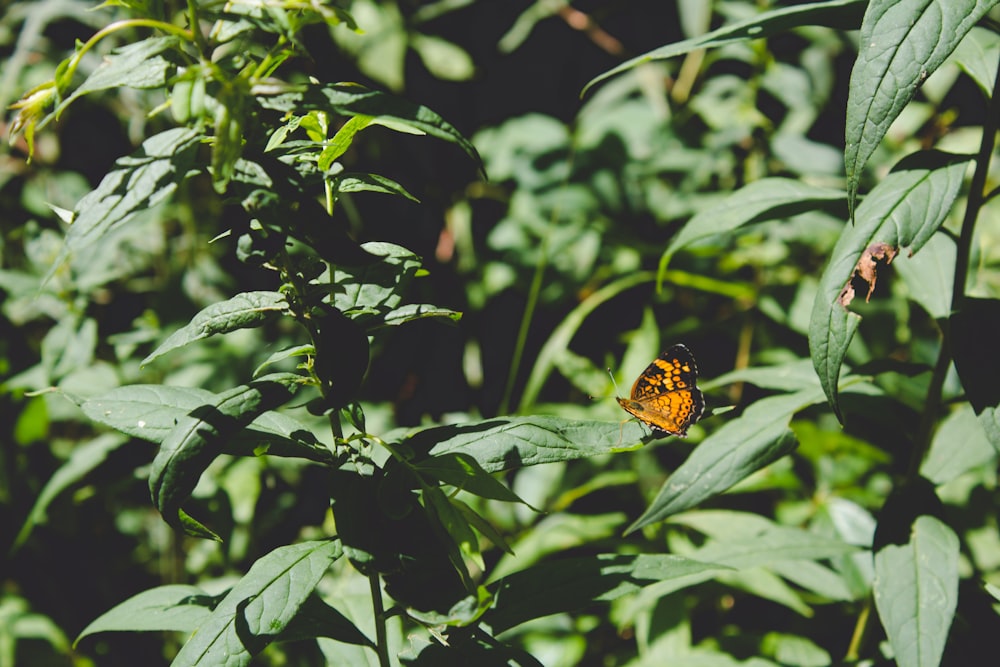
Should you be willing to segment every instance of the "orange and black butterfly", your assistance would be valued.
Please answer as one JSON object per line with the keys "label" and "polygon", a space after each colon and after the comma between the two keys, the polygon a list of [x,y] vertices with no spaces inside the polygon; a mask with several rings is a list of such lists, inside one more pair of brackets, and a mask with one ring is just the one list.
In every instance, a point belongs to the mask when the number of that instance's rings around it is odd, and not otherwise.
{"label": "orange and black butterfly", "polygon": [[682,437],[686,436],[687,430],[701,417],[705,406],[702,392],[696,387],[697,369],[693,356],[686,346],[678,343],[658,356],[635,381],[629,398],[616,398],[622,408],[656,431]]}

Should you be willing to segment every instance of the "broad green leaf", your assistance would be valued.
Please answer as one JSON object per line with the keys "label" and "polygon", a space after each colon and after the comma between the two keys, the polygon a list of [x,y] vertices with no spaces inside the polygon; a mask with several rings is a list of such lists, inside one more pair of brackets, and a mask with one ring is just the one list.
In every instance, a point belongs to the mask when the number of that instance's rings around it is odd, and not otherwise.
{"label": "broad green leaf", "polygon": [[996,72],[1000,58],[1000,36],[995,31],[982,27],[976,26],[971,29],[955,50],[953,56],[956,62],[976,83],[985,96],[990,96],[996,79]]}
{"label": "broad green leaf", "polygon": [[632,532],[696,505],[700,502],[727,489],[761,468],[794,450],[797,442],[788,425],[793,415],[800,410],[821,400],[822,394],[817,387],[790,394],[773,396],[758,400],[749,406],[740,417],[728,422],[705,439],[679,468],[672,473],[643,515],[630,526],[627,532]]}
{"label": "broad green leaf", "polygon": [[847,349],[861,318],[847,308],[854,296],[852,280],[856,273],[868,283],[871,291],[875,286],[874,268],[878,259],[889,261],[903,247],[915,254],[930,239],[944,221],[962,185],[968,157],[929,151],[907,156],[874,188],[857,209],[854,224],[846,226],[832,253],[820,282],[810,321],[809,342],[813,363],[829,402],[838,418],[843,421],[838,398],[838,380]]}
{"label": "broad green leaf", "polygon": [[152,37],[130,44],[125,45],[104,56],[101,65],[90,74],[87,79],[59,104],[53,113],[56,117],[77,98],[90,93],[116,88],[127,87],[142,89],[150,89],[164,87],[175,65],[161,55],[165,51],[177,48],[181,42],[177,36]]}
{"label": "broad green leaf", "polygon": [[419,34],[412,35],[410,45],[418,54],[428,71],[439,78],[452,81],[462,81],[471,79],[475,72],[475,64],[468,52],[454,43],[435,36]]}
{"label": "broad green leaf", "polygon": [[159,586],[139,593],[120,603],[91,622],[77,637],[77,642],[87,636],[101,632],[122,631],[175,631],[189,633],[194,631],[207,620],[218,599],[195,586],[174,584]]}
{"label": "broad green leaf", "polygon": [[786,7],[762,13],[749,19],[734,23],[697,37],[661,47],[631,59],[596,77],[586,84],[581,95],[585,95],[590,88],[600,82],[644,63],[671,58],[697,49],[714,48],[737,42],[767,38],[802,26],[821,25],[843,29],[854,29],[859,25],[862,12],[867,0],[831,0],[833,1],[809,3]]}
{"label": "broad green leaf", "polygon": [[942,421],[934,434],[930,449],[920,468],[920,474],[935,484],[943,484],[974,468],[985,465],[995,468],[998,452],[992,445],[969,403],[963,403]]}
{"label": "broad green leaf", "polygon": [[174,349],[216,334],[226,333],[240,329],[260,326],[267,322],[288,311],[289,305],[284,295],[278,292],[257,291],[241,293],[225,301],[212,304],[196,314],[188,324],[172,334],[140,363],[144,365]]}
{"label": "broad green leaf", "polygon": [[187,177],[195,166],[196,155],[201,136],[197,129],[173,128],[148,138],[137,151],[116,161],[115,168],[104,177],[98,187],[81,199],[76,208],[77,215],[66,236],[64,247],[49,273],[49,279],[70,253],[97,241],[113,228],[126,223],[135,215],[166,200]]}
{"label": "broad green leaf", "polygon": [[815,372],[809,359],[801,359],[796,361],[770,366],[762,366],[750,367],[735,370],[699,384],[706,390],[713,389],[737,382],[747,382],[763,389],[787,392],[797,391],[811,388],[816,386],[816,377]]}
{"label": "broad green leaf", "polygon": [[384,92],[371,90],[357,84],[340,83],[336,84],[313,84],[297,86],[290,89],[270,89],[267,84],[258,87],[253,91],[262,107],[279,111],[300,113],[311,110],[328,111],[347,116],[363,115],[378,119],[396,121],[435,137],[457,145],[482,168],[482,163],[476,148],[452,126],[430,109]]}
{"label": "broad green leaf", "polygon": [[782,605],[802,616],[808,618],[813,616],[812,610],[804,600],[802,594],[769,569],[764,567],[750,567],[733,572],[725,571],[717,573],[713,578],[722,585],[747,593],[756,597]]}
{"label": "broad green leaf", "polygon": [[88,442],[75,446],[68,460],[54,472],[37,496],[30,512],[16,538],[13,547],[17,548],[29,537],[34,527],[45,521],[47,508],[54,498],[102,464],[110,453],[123,445],[128,440],[117,434],[105,433]]}
{"label": "broad green leaf", "polygon": [[308,542],[280,547],[258,560],[218,605],[176,656],[173,665],[214,667],[220,665],[235,667],[249,664],[251,658],[276,639],[296,616],[332,563],[341,556],[341,546],[338,540]]}
{"label": "broad green leaf", "polygon": [[[114,389],[104,394],[84,401],[81,405],[82,411],[91,419],[134,437],[161,444],[181,419],[201,406],[214,404],[221,400],[220,395],[202,389],[156,385],[130,385]],[[331,452],[317,440],[306,425],[282,413],[268,411],[255,418],[248,426],[233,437],[224,449],[225,453],[240,456],[254,455],[256,449],[263,445],[271,455],[298,457],[329,463],[333,461]]]}
{"label": "broad green leaf", "polygon": [[599,601],[610,601],[654,583],[671,580],[680,585],[699,583],[726,567],[667,554],[620,555],[613,554],[602,554],[597,556],[554,560],[539,564],[504,577],[487,587],[496,594],[496,605],[483,616],[483,620],[496,632],[501,632],[526,621],[560,612],[574,611]]}
{"label": "broad green leaf", "polygon": [[946,319],[951,313],[951,293],[955,270],[956,252],[956,244],[954,239],[943,233],[936,233],[925,244],[925,251],[911,256],[907,253],[900,254],[894,261],[894,265],[907,286],[910,298],[921,306],[930,315],[936,319]]}
{"label": "broad green leaf", "polygon": [[228,440],[265,411],[279,406],[288,401],[304,379],[300,376],[289,373],[278,373],[261,378],[218,395],[214,401],[199,406],[177,421],[176,425],[164,439],[150,469],[149,486],[153,502],[168,523],[181,526],[187,532],[195,536],[219,539],[214,534],[183,511],[180,506],[190,495],[205,468],[223,451]]}
{"label": "broad green leaf", "polygon": [[525,532],[512,547],[512,552],[501,557],[489,573],[489,581],[492,582],[519,570],[523,570],[551,554],[556,554],[585,545],[594,543],[614,537],[626,519],[624,513],[616,513],[582,515],[559,513],[547,515],[533,526],[533,530]]}
{"label": "broad green leaf", "polygon": [[520,498],[501,482],[483,469],[473,457],[460,453],[452,453],[433,456],[423,459],[415,465],[415,470],[431,478],[481,497],[510,502],[523,502]]}
{"label": "broad green leaf", "polygon": [[317,167],[324,172],[329,170],[334,161],[345,153],[350,148],[357,133],[371,124],[372,118],[364,115],[356,115],[343,124],[320,154],[317,160]]}
{"label": "broad green leaf", "polygon": [[723,565],[734,568],[747,568],[797,560],[821,560],[854,552],[858,548],[841,540],[798,528],[779,525],[763,517],[744,512],[722,511],[697,511],[672,516],[669,523],[684,525],[704,533],[711,538],[705,545],[686,555],[695,560]]}
{"label": "broad green leaf", "polygon": [[359,267],[338,267],[334,274],[334,282],[339,288],[333,298],[335,308],[363,325],[365,319],[360,313],[385,314],[400,307],[405,292],[420,267],[420,258],[402,246],[381,242],[370,242],[361,245],[363,250],[377,257],[379,261]]}
{"label": "broad green leaf", "polygon": [[957,605],[959,573],[959,541],[951,528],[932,516],[922,515],[913,523],[908,543],[902,544],[888,544],[875,553],[874,597],[879,616],[893,650],[896,663],[902,667],[937,667],[940,663]]}
{"label": "broad green leaf", "polygon": [[384,324],[388,326],[395,326],[411,321],[428,318],[442,318],[449,321],[457,321],[461,319],[462,313],[429,304],[407,304],[389,311],[384,318]]}
{"label": "broad green leaf", "polygon": [[415,202],[420,201],[397,182],[384,176],[376,174],[351,172],[339,176],[335,181],[335,189],[337,193],[374,192],[378,193],[399,195]]}
{"label": "broad green leaf", "polygon": [[833,214],[841,213],[846,194],[841,191],[815,186],[796,180],[774,177],[753,182],[731,194],[717,205],[697,213],[675,234],[660,260],[658,278],[661,283],[671,258],[677,251],[696,241],[732,231],[743,225],[791,217],[798,214],[824,208]]}
{"label": "broad green leaf", "polygon": [[403,440],[417,452],[427,452],[428,456],[464,454],[473,457],[484,470],[491,473],[532,465],[583,458],[620,451],[623,443],[633,443],[649,437],[647,428],[636,422],[616,423],[573,420],[548,416],[504,418],[426,429]]}
{"label": "broad green leaf", "polygon": [[893,122],[912,98],[919,87],[947,58],[970,30],[999,0],[874,0],[868,4],[861,26],[859,53],[852,72],[846,114],[845,158],[849,203],[852,212],[863,169]]}

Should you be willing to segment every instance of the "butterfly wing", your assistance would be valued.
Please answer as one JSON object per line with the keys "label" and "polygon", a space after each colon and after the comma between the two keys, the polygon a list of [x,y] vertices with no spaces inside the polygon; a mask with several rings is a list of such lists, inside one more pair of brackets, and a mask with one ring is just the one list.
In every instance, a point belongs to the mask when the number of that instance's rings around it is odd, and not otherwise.
{"label": "butterfly wing", "polygon": [[629,399],[618,399],[619,404],[627,411],[654,429],[678,436],[685,436],[688,428],[700,418],[704,410],[704,400],[702,392],[696,387],[697,369],[693,356],[685,345],[676,344],[658,356],[635,381]]}

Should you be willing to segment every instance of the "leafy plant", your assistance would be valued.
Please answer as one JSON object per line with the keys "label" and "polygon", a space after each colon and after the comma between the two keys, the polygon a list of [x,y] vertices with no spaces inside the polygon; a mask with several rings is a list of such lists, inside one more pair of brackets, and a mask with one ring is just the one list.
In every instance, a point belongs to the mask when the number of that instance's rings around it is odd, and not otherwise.
{"label": "leafy plant", "polygon": [[[90,98],[127,97],[142,110],[140,146],[114,164],[78,202],[54,207],[68,227],[25,222],[16,237],[26,260],[0,272],[5,316],[23,327],[49,320],[36,362],[5,381],[7,390],[31,391],[17,424],[17,443],[48,441],[64,462],[39,492],[15,544],[28,549],[60,495],[121,458],[140,470],[159,516],[181,536],[182,559],[82,630],[83,646],[108,632],[170,631],[182,638],[163,650],[174,664],[249,664],[253,659],[308,664],[655,664],[683,662],[817,665],[891,657],[904,666],[963,661],[997,597],[995,470],[1000,443],[991,336],[997,321],[988,211],[997,191],[988,171],[996,133],[1000,39],[988,18],[996,2],[832,0],[758,11],[726,2],[727,25],[639,56],[594,79],[573,127],[538,114],[511,119],[468,140],[430,108],[356,84],[322,80],[307,58],[322,33],[356,52],[376,3],[358,2],[345,9],[321,3],[123,3],[124,17],[99,29],[13,106],[27,156],[47,165],[42,129]],[[430,321],[452,325],[464,315],[427,297],[427,261],[399,242],[405,224],[362,224],[353,197],[370,192],[417,206],[410,187],[363,166],[380,129],[438,139],[459,149],[494,180],[468,189],[448,216],[469,315],[486,330],[489,310],[513,292],[523,309],[480,409],[464,403],[461,417],[405,427],[370,391],[398,338]],[[692,431],[695,448],[653,448],[658,436],[640,423],[612,420],[612,400],[581,406],[580,396],[609,394],[604,367],[625,334],[621,368],[636,373],[660,351],[662,338],[695,335],[711,411]],[[861,27],[846,107],[846,189],[830,146],[806,134],[831,114],[828,64],[846,48],[840,30]],[[955,62],[980,89],[975,151],[963,150],[963,133],[936,142]],[[440,5],[405,16],[390,2],[378,12],[423,55],[445,43],[423,32]],[[152,295],[112,333],[101,307],[117,291]],[[149,549],[160,523],[131,508],[117,519],[119,532]],[[650,85],[650,62],[686,58],[670,91]],[[483,198],[501,199],[504,209],[486,235],[472,232]],[[763,41],[790,35],[803,41],[784,60]],[[531,338],[543,316],[555,322],[545,339]],[[160,270],[163,257],[179,262],[181,278]],[[110,430],[81,431],[79,413]],[[656,288],[651,302],[635,308],[634,294]],[[142,440],[157,445],[156,454],[130,454]],[[384,79],[402,88],[397,59]],[[2,603],[29,618],[20,597]],[[49,642],[65,653],[60,633],[48,630]],[[90,58],[117,37],[124,45]],[[820,630],[813,615],[837,620]]]}

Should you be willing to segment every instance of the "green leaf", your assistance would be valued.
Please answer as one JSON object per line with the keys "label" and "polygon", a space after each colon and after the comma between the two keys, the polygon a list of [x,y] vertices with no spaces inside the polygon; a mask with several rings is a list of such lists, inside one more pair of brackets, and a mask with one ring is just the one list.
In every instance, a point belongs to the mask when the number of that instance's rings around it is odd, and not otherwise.
{"label": "green leaf", "polygon": [[902,245],[914,254],[928,241],[944,221],[961,188],[968,157],[930,151],[907,156],[876,186],[857,209],[855,224],[846,226],[832,253],[819,285],[810,320],[809,343],[813,363],[829,402],[838,418],[843,421],[837,393],[840,372],[850,342],[860,322],[861,317],[847,308],[854,296],[852,280],[856,274],[867,282],[871,291],[875,286],[874,264],[878,258],[890,261]]}
{"label": "green leaf", "polygon": [[101,632],[122,631],[174,631],[190,633],[195,630],[207,620],[218,599],[195,586],[175,584],[160,586],[141,592],[120,603],[91,622],[77,637],[76,643],[87,636]]}
{"label": "green leaf", "polygon": [[473,457],[459,452],[428,457],[416,464],[415,469],[426,476],[481,497],[510,502],[524,502],[510,489],[483,469]]}
{"label": "green leaf", "polygon": [[772,177],[753,182],[730,195],[716,205],[698,212],[676,233],[661,257],[657,281],[661,282],[671,258],[677,251],[699,240],[726,233],[744,225],[785,218],[823,208],[834,214],[840,213],[845,197],[845,192],[815,186],[791,179]]}
{"label": "green leaf", "polygon": [[959,540],[947,525],[932,516],[924,515],[914,520],[908,543],[887,545],[875,553],[875,568],[874,597],[877,610],[893,650],[895,660],[900,667],[936,667],[940,663],[957,605],[959,572]]}
{"label": "green leaf", "polygon": [[1000,299],[976,298],[965,297],[957,311],[952,314],[949,321],[951,337],[951,351],[957,371],[967,398],[977,413],[1000,406],[1000,385],[996,382],[1000,369],[1000,359],[995,353],[996,345],[1000,332]]}
{"label": "green leaf", "polygon": [[159,54],[178,47],[181,42],[177,36],[162,36],[148,38],[134,43],[125,45],[104,56],[101,65],[90,74],[87,79],[59,104],[53,113],[57,117],[68,106],[79,97],[91,93],[115,88],[128,87],[140,89],[153,89],[165,86],[174,64]]}
{"label": "green leaf", "polygon": [[874,0],[868,5],[861,27],[858,56],[852,72],[846,113],[845,160],[847,175],[849,206],[853,210],[862,171],[892,123],[912,98],[919,87],[948,57],[974,25],[996,4],[998,0]]}
{"label": "green leaf", "polygon": [[954,239],[942,232],[932,235],[925,245],[923,252],[911,256],[907,253],[903,253],[894,260],[894,266],[906,284],[909,298],[916,302],[930,315],[936,319],[946,319],[951,313],[952,286],[955,272],[956,246]]}
{"label": "green leaf", "polygon": [[631,555],[602,554],[597,556],[557,560],[540,564],[505,577],[487,586],[496,596],[496,605],[482,617],[496,634],[529,620],[560,612],[574,611],[599,601],[610,601],[654,583],[672,580],[680,585],[699,583],[725,567],[671,555],[649,554]]}
{"label": "green leaf", "polygon": [[974,468],[987,465],[995,469],[998,452],[992,445],[969,403],[963,403],[943,420],[934,434],[930,449],[920,468],[920,475],[938,485],[946,483]]}
{"label": "green leaf", "polygon": [[50,278],[70,253],[98,241],[116,226],[127,223],[133,216],[162,202],[171,196],[181,182],[187,178],[194,167],[201,135],[196,129],[174,128],[148,138],[134,154],[116,160],[115,168],[104,177],[97,188],[82,198],[75,208],[77,215],[66,236],[65,244],[45,279]]}
{"label": "green leaf", "polygon": [[821,560],[856,552],[857,548],[838,538],[827,537],[807,530],[778,524],[763,517],[746,512],[710,510],[686,513],[672,516],[668,522],[686,526],[705,534],[711,538],[705,545],[686,555],[695,560],[723,565],[734,568],[748,568],[795,560]]}
{"label": "green leaf", "polygon": [[278,548],[257,561],[219,604],[177,655],[172,664],[198,666],[226,665],[230,667],[249,664],[251,658],[276,639],[295,617],[333,562],[341,556],[341,546],[338,540],[305,542]]}
{"label": "green leaf", "polygon": [[356,134],[371,124],[372,118],[364,115],[356,115],[343,124],[320,154],[317,160],[317,167],[324,172],[329,170],[334,161],[346,152],[350,147]]}
{"label": "green leaf", "polygon": [[727,489],[751,474],[794,450],[797,442],[788,425],[793,415],[800,410],[821,400],[822,395],[817,387],[789,394],[768,397],[752,403],[740,417],[727,423],[704,440],[669,478],[644,514],[628,528],[627,534],[696,505],[700,502]]}
{"label": "green leaf", "polygon": [[335,180],[335,189],[337,193],[374,192],[378,193],[399,195],[415,202],[420,201],[397,182],[384,176],[376,174],[351,172],[343,174]]}
{"label": "green leaf", "polygon": [[225,301],[212,304],[196,314],[188,324],[172,334],[140,363],[144,365],[172,350],[213,335],[259,326],[288,311],[289,305],[284,295],[278,292],[256,291],[241,293]]}
{"label": "green leaf", "polygon": [[462,313],[428,304],[407,304],[389,311],[384,318],[384,325],[389,326],[397,326],[412,321],[429,318],[443,318],[449,321],[457,321],[461,319]]}
{"label": "green leaf", "polygon": [[361,115],[398,122],[437,138],[458,145],[482,169],[482,162],[476,148],[452,126],[432,110],[386,93],[368,89],[357,84],[340,83],[336,84],[313,84],[297,86],[293,89],[269,89],[263,85],[254,90],[262,107],[279,111],[300,113],[311,110],[328,111],[347,116]]}
{"label": "green leaf", "polygon": [[[128,435],[160,445],[183,418],[200,407],[221,401],[221,395],[197,388],[174,387],[162,385],[130,385],[118,388],[83,402],[80,409],[92,420],[106,425]],[[260,445],[267,446],[267,454],[300,458],[329,463],[334,459],[328,448],[319,443],[308,427],[297,420],[282,413],[268,411],[258,416],[244,429],[233,436],[224,449],[224,453],[240,456],[252,456]]]}
{"label": "green leaf", "polygon": [[953,56],[956,62],[976,83],[987,98],[991,95],[1000,56],[1000,36],[995,31],[982,27],[977,26],[972,28],[955,50]]}
{"label": "green leaf", "polygon": [[762,39],[806,25],[824,25],[841,29],[854,29],[859,25],[861,13],[868,0],[831,0],[833,1],[808,3],[765,12],[751,18],[728,25],[698,37],[667,45],[631,59],[596,77],[586,84],[581,95],[585,95],[591,87],[606,79],[648,62],[667,59],[699,49],[718,47],[737,42]]}
{"label": "green leaf", "polygon": [[75,446],[68,460],[54,472],[38,495],[12,547],[19,547],[30,535],[35,526],[45,521],[47,508],[54,498],[80,480],[103,463],[109,454],[128,441],[117,434],[107,433],[99,436],[90,441]]}
{"label": "green leaf", "polygon": [[358,267],[340,267],[335,271],[333,281],[340,289],[333,295],[333,306],[360,324],[365,324],[365,318],[360,313],[387,313],[399,307],[407,288],[420,267],[420,258],[402,246],[381,242],[369,242],[360,246],[364,251],[378,257],[378,262]]}
{"label": "green leaf", "polygon": [[492,473],[532,465],[583,458],[619,451],[622,442],[631,443],[648,437],[648,430],[637,422],[615,423],[585,421],[546,416],[504,418],[426,429],[403,440],[417,452],[427,452],[426,456],[434,456],[463,454],[473,457],[485,471]]}
{"label": "green leaf", "polygon": [[189,497],[202,473],[213,460],[223,452],[227,441],[265,411],[279,406],[288,401],[303,381],[303,377],[290,373],[280,373],[267,376],[220,394],[214,401],[199,406],[177,421],[176,425],[164,439],[150,469],[149,486],[153,502],[168,523],[175,526],[179,524],[190,534],[201,537],[210,537],[214,535],[182,510],[180,506]]}

